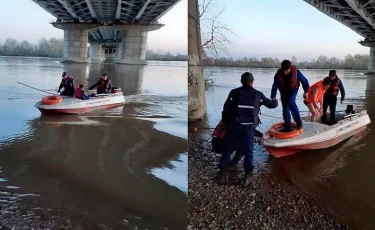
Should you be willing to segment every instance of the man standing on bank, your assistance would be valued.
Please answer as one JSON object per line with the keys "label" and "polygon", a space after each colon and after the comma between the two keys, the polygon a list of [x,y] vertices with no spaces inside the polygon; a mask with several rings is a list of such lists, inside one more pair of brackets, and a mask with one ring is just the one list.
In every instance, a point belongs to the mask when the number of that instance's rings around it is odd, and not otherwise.
{"label": "man standing on bank", "polygon": [[333,125],[337,123],[335,116],[336,111],[337,97],[340,90],[341,94],[341,100],[340,102],[342,105],[345,99],[345,90],[343,84],[341,80],[336,74],[336,70],[330,70],[329,72],[329,76],[323,79],[325,80],[329,80],[331,84],[330,85],[330,86],[326,91],[324,95],[323,106],[323,114],[321,117],[322,124],[323,123],[327,122],[326,121],[327,114],[326,114],[328,106],[330,107],[330,124]]}
{"label": "man standing on bank", "polygon": [[224,141],[224,149],[220,159],[219,168],[220,171],[218,179],[218,183],[222,185],[226,184],[226,177],[230,164],[230,158],[232,153],[237,150],[241,152],[241,155],[245,155],[244,166],[245,174],[242,183],[246,187],[250,181],[249,179],[254,167],[253,160],[253,152],[255,128],[258,124],[258,116],[261,105],[264,105],[268,108],[276,108],[278,104],[277,100],[271,100],[267,98],[260,92],[253,88],[254,78],[252,74],[246,71],[241,77],[242,86],[238,88],[231,90],[225,103],[222,114],[222,120],[225,126],[227,127],[226,134]]}
{"label": "man standing on bank", "polygon": [[292,114],[293,118],[297,125],[297,129],[301,129],[303,126],[298,107],[295,102],[299,87],[301,82],[304,92],[304,97],[307,97],[307,92],[309,88],[309,82],[301,72],[288,60],[284,60],[281,64],[281,68],[277,72],[274,77],[274,81],[272,86],[271,95],[272,100],[276,100],[277,89],[279,89],[280,93],[283,112],[284,126],[284,131],[287,132],[291,130],[291,122],[290,111]]}

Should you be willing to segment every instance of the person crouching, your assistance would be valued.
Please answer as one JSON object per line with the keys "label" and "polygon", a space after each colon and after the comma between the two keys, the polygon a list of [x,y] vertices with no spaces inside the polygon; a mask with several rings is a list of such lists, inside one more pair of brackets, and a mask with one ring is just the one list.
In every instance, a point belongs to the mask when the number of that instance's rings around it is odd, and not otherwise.
{"label": "person crouching", "polygon": [[86,100],[90,98],[90,96],[86,95],[84,92],[83,85],[81,84],[82,85],[78,85],[80,86],[76,89],[74,97],[79,99]]}
{"label": "person crouching", "polygon": [[[323,100],[323,96],[325,92],[330,86],[330,84],[331,84],[329,80],[325,79],[326,80],[321,80],[310,86],[308,91],[307,94],[307,98],[305,98],[304,102],[305,104],[308,108],[311,113],[311,122],[315,122],[318,115],[323,113],[322,112]],[[320,104],[318,107],[318,103]]]}

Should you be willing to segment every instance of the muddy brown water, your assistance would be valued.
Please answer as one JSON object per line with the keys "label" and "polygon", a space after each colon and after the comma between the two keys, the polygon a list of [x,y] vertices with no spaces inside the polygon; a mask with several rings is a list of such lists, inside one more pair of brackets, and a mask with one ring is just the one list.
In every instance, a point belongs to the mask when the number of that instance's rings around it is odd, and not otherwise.
{"label": "muddy brown water", "polygon": [[[78,64],[62,65],[57,59],[39,58],[0,57],[0,70],[3,74],[0,89],[0,206],[7,207],[13,203],[14,210],[19,207],[39,217],[35,210],[50,210],[74,223],[86,217],[91,225],[103,228],[125,228],[182,229],[187,223],[187,93],[187,85],[183,81],[187,73],[187,62],[152,62],[147,66],[133,66],[110,64],[96,64],[86,65]],[[107,73],[114,86],[121,87],[128,102],[126,105],[104,111],[77,116],[73,115],[42,116],[33,105],[45,94],[15,83],[19,81],[55,93],[64,70],[76,80],[77,84],[89,85],[94,83],[103,72]]]}

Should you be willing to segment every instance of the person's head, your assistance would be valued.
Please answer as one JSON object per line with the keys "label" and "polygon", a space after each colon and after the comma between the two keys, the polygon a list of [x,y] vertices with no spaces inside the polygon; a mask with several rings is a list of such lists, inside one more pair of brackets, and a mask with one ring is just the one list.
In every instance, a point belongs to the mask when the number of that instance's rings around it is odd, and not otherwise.
{"label": "person's head", "polygon": [[329,77],[331,80],[335,78],[336,76],[336,70],[330,70],[329,73]]}
{"label": "person's head", "polygon": [[330,87],[331,83],[328,79],[324,79],[326,80],[323,80],[322,84],[324,89],[325,90],[326,90]]}
{"label": "person's head", "polygon": [[254,79],[253,75],[249,72],[246,72],[242,74],[241,77],[241,81],[242,85],[249,85],[253,86],[254,80]]}
{"label": "person's head", "polygon": [[83,89],[83,85],[81,84],[80,83],[79,88]]}
{"label": "person's head", "polygon": [[105,79],[106,81],[107,77],[106,73],[103,73],[101,77],[104,81]]}
{"label": "person's head", "polygon": [[285,75],[289,74],[292,64],[291,63],[289,60],[283,60],[281,63],[281,69]]}
{"label": "person's head", "polygon": [[62,78],[65,79],[67,78],[67,73],[65,72],[62,73]]}

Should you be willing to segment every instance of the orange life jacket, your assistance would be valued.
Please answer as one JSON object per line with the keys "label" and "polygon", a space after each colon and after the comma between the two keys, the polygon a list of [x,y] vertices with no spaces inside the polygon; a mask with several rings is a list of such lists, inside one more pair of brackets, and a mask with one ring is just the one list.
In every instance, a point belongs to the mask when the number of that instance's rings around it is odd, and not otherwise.
{"label": "orange life jacket", "polygon": [[340,82],[340,78],[338,77],[336,77],[332,82],[329,77],[326,77],[325,80],[330,80],[331,84],[329,88],[326,90],[325,94],[334,95],[338,95],[339,91],[340,91],[339,86],[338,86]]}
{"label": "orange life jacket", "polygon": [[279,90],[282,91],[288,89],[295,89],[299,88],[300,85],[297,76],[297,67],[293,65],[292,65],[290,71],[292,75],[290,80],[290,84],[287,86],[285,82],[285,75],[281,69],[278,70],[277,75],[279,84],[278,85]]}
{"label": "orange life jacket", "polygon": [[313,89],[315,88],[319,89],[318,90],[316,98],[316,102],[319,102],[322,98],[325,92],[324,88],[323,87],[323,80],[320,80],[309,87],[308,94],[307,98],[304,100],[308,103],[312,103],[313,101]]}

